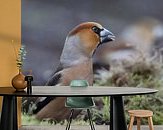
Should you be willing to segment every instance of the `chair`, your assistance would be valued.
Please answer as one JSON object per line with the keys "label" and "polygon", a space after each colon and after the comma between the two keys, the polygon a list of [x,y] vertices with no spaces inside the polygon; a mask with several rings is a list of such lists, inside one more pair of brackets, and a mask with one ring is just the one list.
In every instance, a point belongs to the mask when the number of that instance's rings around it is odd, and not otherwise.
{"label": "chair", "polygon": [[153,112],[149,110],[129,110],[128,113],[129,111],[130,118],[130,122],[128,128],[128,130],[132,130],[133,125],[135,116],[137,120],[137,130],[140,130],[141,120],[141,118],[145,117],[148,118],[148,122],[150,130],[154,130],[152,118],[153,114]]}
{"label": "chair", "polygon": [[[68,121],[66,128],[66,130],[69,130],[70,128],[71,123],[74,111],[74,109],[87,109],[87,113],[88,115],[89,121],[91,128],[91,130],[95,130],[95,127],[94,127],[91,114],[90,109],[91,108],[95,106],[95,104],[92,97],[67,97],[65,104],[65,107],[67,107],[71,109],[71,111]],[[70,84],[71,87],[87,87],[89,86],[87,81],[85,80],[72,80]]]}

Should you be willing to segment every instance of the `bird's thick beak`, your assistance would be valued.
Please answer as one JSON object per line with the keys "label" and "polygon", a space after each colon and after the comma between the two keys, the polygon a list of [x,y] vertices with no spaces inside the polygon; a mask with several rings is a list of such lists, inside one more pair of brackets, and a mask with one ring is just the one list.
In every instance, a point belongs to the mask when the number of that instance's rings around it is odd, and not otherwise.
{"label": "bird's thick beak", "polygon": [[103,29],[100,33],[100,42],[103,43],[104,43],[115,40],[115,37],[113,33],[104,28]]}

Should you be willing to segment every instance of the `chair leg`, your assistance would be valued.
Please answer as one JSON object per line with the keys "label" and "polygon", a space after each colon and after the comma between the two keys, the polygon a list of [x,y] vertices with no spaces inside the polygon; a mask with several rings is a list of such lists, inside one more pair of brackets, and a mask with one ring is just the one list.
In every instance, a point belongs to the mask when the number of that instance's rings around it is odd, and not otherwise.
{"label": "chair leg", "polygon": [[148,122],[150,130],[154,130],[153,124],[152,117],[148,117]]}
{"label": "chair leg", "polygon": [[140,130],[141,120],[141,118],[139,117],[137,117],[137,130]]}
{"label": "chair leg", "polygon": [[130,116],[130,122],[128,126],[128,130],[132,130],[133,125],[134,121],[134,116]]}
{"label": "chair leg", "polygon": [[69,130],[70,128],[71,123],[74,111],[74,109],[71,109],[71,112],[69,117],[67,127],[66,125],[66,130]]}
{"label": "chair leg", "polygon": [[91,126],[91,130],[95,130],[94,124],[93,123],[91,114],[90,109],[87,109],[88,116],[90,125]]}

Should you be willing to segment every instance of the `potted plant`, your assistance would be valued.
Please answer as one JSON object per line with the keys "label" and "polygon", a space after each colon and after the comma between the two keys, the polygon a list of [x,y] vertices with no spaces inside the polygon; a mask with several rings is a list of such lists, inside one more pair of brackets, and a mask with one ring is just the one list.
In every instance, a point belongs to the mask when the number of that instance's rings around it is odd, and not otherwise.
{"label": "potted plant", "polygon": [[[18,70],[18,74],[17,75],[13,77],[12,82],[12,86],[18,91],[23,91],[27,86],[27,84],[25,80],[25,76],[23,75],[22,70],[23,65],[26,55],[27,51],[26,53],[25,46],[23,45],[22,44],[19,50],[18,55],[16,55],[16,62]],[[15,48],[14,49],[16,52]]]}

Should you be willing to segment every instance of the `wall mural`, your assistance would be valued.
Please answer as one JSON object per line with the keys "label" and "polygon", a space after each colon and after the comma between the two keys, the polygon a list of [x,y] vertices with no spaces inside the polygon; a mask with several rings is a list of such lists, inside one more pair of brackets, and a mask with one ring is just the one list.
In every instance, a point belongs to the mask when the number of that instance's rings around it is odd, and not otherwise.
{"label": "wall mural", "polygon": [[[101,46],[100,46],[95,54],[93,58],[95,78],[96,79],[103,81],[107,78],[105,72],[115,67],[119,68],[123,63],[127,61],[128,65],[132,64],[134,62],[139,60],[142,55],[158,62],[162,62],[163,30],[163,24],[162,26],[163,16],[162,14],[163,10],[161,0],[158,2],[153,4],[153,0],[149,0],[147,4],[146,1],[139,0],[135,1],[125,0],[127,1],[103,0],[104,1],[96,0],[82,1],[78,0],[72,1],[62,0],[22,0],[22,44],[26,46],[27,54],[24,66],[24,71],[32,70],[32,73],[34,77],[33,85],[40,85],[44,86],[48,80],[55,71],[59,64],[59,60],[67,34],[69,33],[69,31],[77,25],[83,22],[90,21],[98,22],[106,28],[108,28],[113,32],[117,39],[110,44]],[[33,114],[33,110],[30,112],[29,107],[31,102],[38,103],[40,99],[32,98],[25,103],[24,104],[24,111],[28,112]],[[122,77],[124,79],[116,81],[116,86],[122,86],[127,83],[126,77]],[[34,112],[37,116],[39,110]],[[25,97],[23,100],[24,101],[28,100]],[[56,117],[53,114],[51,118]],[[115,80],[117,80],[115,76]]]}

